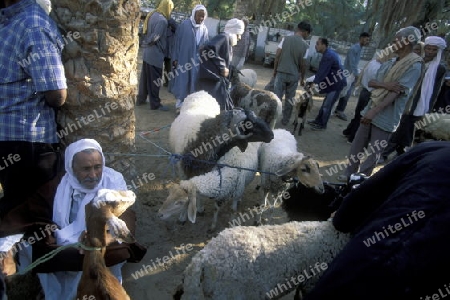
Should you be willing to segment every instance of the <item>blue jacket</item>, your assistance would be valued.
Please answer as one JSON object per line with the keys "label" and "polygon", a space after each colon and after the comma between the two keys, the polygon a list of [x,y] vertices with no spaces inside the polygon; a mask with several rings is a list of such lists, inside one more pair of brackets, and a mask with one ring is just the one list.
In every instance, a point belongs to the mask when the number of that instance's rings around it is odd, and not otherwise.
{"label": "blue jacket", "polygon": [[343,68],[340,59],[339,55],[331,49],[327,48],[325,52],[323,53],[321,61],[320,61],[318,70],[316,74],[313,82],[317,84],[319,89],[320,89],[320,93],[328,93],[334,91],[338,91],[342,90],[345,85],[346,87],[346,81],[345,77],[343,73]]}

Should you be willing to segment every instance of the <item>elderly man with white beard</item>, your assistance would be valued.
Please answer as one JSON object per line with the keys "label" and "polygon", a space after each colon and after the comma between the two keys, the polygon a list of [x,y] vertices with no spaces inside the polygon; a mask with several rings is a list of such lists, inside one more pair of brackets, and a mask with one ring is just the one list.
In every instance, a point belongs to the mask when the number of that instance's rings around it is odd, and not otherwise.
{"label": "elderly man with white beard", "polygon": [[[33,247],[28,247],[19,252],[20,272],[33,261],[52,250],[59,247],[76,243],[83,238],[86,230],[85,215],[85,206],[93,200],[100,189],[127,190],[127,186],[122,174],[110,168],[105,166],[105,159],[100,145],[94,139],[83,139],[69,145],[65,152],[65,173],[57,187],[53,203],[53,213],[51,219],[58,227],[53,236],[49,236],[41,243],[36,243]],[[45,300],[74,299],[80,278],[83,257],[76,248],[68,248],[59,253],[49,261],[37,266],[34,270],[38,274],[45,296]],[[106,248],[105,261],[113,274],[122,282],[121,268],[130,257],[136,248],[132,249],[123,243],[114,248],[112,243]],[[134,216],[126,221],[132,233],[134,230]],[[123,251],[118,251],[119,247]],[[113,257],[109,257],[111,253]]]}

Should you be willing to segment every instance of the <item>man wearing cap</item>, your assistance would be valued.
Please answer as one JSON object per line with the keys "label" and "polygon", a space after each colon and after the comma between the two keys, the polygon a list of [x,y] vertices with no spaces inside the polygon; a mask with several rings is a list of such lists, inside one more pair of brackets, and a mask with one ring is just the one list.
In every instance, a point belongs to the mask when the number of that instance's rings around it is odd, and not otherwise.
{"label": "man wearing cap", "polygon": [[443,38],[436,36],[430,36],[425,39],[424,50],[425,54],[423,59],[425,63],[425,73],[421,84],[409,102],[403,115],[399,126],[396,131],[392,134],[388,145],[382,154],[381,162],[386,161],[389,155],[395,150],[399,156],[405,152],[405,147],[411,147],[413,141],[415,129],[414,123],[419,120],[427,113],[431,111],[438,97],[446,71],[445,67],[441,62],[442,51],[446,48],[446,43]]}
{"label": "man wearing cap", "polygon": [[[200,64],[200,70],[198,75],[197,90],[204,90],[213,96],[219,104],[221,110],[229,110],[233,108],[233,105],[228,90],[229,81],[227,78],[229,75],[229,68],[232,57],[232,47],[236,45],[244,31],[245,25],[243,21],[236,18],[228,20],[224,28],[224,32],[217,35],[207,42],[204,46],[202,51],[202,56],[209,58]],[[205,52],[208,55],[203,55]]]}
{"label": "man wearing cap", "polygon": [[[351,174],[358,172],[371,175],[377,161],[388,141],[390,136],[397,128],[399,124],[401,116],[405,109],[406,103],[409,97],[418,85],[423,69],[423,62],[422,58],[413,52],[413,47],[421,38],[420,30],[412,26],[400,29],[396,34],[395,38],[391,46],[392,51],[396,53],[397,57],[393,58],[382,64],[377,72],[376,80],[371,80],[368,86],[376,88],[372,91],[369,103],[361,113],[362,118],[361,123],[356,133],[350,149],[349,162],[344,174],[339,175],[337,179],[341,181],[347,181]],[[360,153],[366,153],[362,157]],[[365,159],[361,164],[361,158]]]}

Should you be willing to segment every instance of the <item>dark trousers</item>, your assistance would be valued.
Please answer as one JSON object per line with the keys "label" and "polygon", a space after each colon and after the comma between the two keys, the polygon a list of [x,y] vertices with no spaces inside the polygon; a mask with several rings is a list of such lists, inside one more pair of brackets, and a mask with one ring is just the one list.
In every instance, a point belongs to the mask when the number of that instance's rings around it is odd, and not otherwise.
{"label": "dark trousers", "polygon": [[347,127],[343,132],[343,134],[348,136],[348,140],[351,142],[354,138],[360,124],[361,118],[361,111],[365,108],[368,103],[369,102],[371,93],[365,88],[363,88],[360,93],[359,96],[357,104],[355,108],[354,116],[352,120],[350,122]]}
{"label": "dark trousers", "polygon": [[326,128],[327,126],[328,121],[330,117],[332,108],[337,100],[342,89],[340,89],[336,91],[332,91],[326,94],[325,98],[322,103],[322,105],[320,109],[318,114],[315,119],[315,122],[321,126]]}
{"label": "dark trousers", "polygon": [[0,218],[12,209],[25,201],[27,196],[31,195],[40,186],[52,178],[56,172],[56,165],[60,156],[56,145],[41,143],[35,143],[20,141],[0,141],[0,183],[2,187],[4,195],[0,200]]}
{"label": "dark trousers", "polygon": [[355,82],[356,81],[353,81],[345,96],[340,98],[339,99],[338,104],[336,107],[335,111],[338,112],[344,112],[346,108],[348,101],[354,88]]}
{"label": "dark trousers", "polygon": [[139,87],[137,99],[137,103],[144,104],[148,95],[150,99],[150,109],[156,109],[161,106],[161,101],[159,95],[160,88],[163,83],[162,78],[162,69],[151,65],[143,61],[139,84]]}

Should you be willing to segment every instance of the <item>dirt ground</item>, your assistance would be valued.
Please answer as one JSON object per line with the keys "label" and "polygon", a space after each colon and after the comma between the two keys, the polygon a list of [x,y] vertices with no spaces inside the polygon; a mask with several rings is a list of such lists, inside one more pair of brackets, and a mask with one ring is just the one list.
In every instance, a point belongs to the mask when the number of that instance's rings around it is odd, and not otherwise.
{"label": "dirt ground", "polygon": [[[145,173],[154,173],[155,179],[144,184],[136,189],[137,197],[136,209],[138,214],[138,225],[137,238],[140,242],[148,247],[148,252],[140,263],[125,265],[123,269],[124,281],[123,285],[132,299],[140,300],[149,299],[170,300],[176,288],[181,282],[183,271],[190,261],[193,255],[203,248],[208,241],[227,226],[232,217],[230,204],[220,211],[216,232],[212,234],[206,233],[211,221],[214,208],[212,200],[206,203],[204,216],[197,218],[197,222],[193,224],[188,222],[183,225],[178,223],[175,217],[169,220],[160,220],[157,216],[157,211],[169,193],[167,189],[173,182],[179,181],[174,172],[174,167],[169,160],[170,149],[168,143],[169,126],[175,117],[174,97],[163,87],[160,93],[162,103],[170,108],[169,112],[151,111],[148,105],[136,107],[136,152],[143,155],[136,157],[137,174],[141,176]],[[297,136],[299,151],[311,155],[318,160],[324,180],[336,182],[336,175],[329,177],[326,171],[333,165],[344,162],[350,146],[342,135],[342,131],[349,123],[332,116],[329,121],[328,128],[324,131],[313,131],[307,126],[304,130],[302,136]],[[259,178],[257,175],[251,185],[247,187],[245,195],[240,208],[241,213],[259,203],[258,194],[255,190],[256,182]],[[257,71],[258,77],[256,88],[263,88],[272,76],[272,69],[255,64],[246,64],[245,68],[252,68]],[[267,215],[269,223],[274,224],[289,221],[284,213],[279,207]],[[307,118],[314,118],[317,114],[323,98],[314,96],[314,105]],[[351,97],[346,110],[348,117],[352,117],[356,101],[356,97]],[[292,122],[286,126],[277,123],[277,128],[293,129]],[[160,267],[157,262],[166,256],[167,263]],[[136,271],[144,271],[147,265],[148,272],[137,277]],[[286,296],[282,299],[292,299],[292,296]],[[245,225],[253,225],[250,220]]]}
{"label": "dirt ground", "polygon": [[[168,137],[170,125],[175,118],[175,98],[162,86],[160,93],[162,103],[170,108],[168,112],[150,110],[149,105],[135,107],[136,123],[136,153],[130,155],[136,156],[136,177],[127,182],[137,194],[137,200],[134,208],[137,213],[138,223],[136,235],[137,240],[148,248],[147,254],[140,263],[128,263],[123,268],[123,285],[132,299],[137,300],[155,299],[160,300],[171,300],[176,288],[181,282],[183,272],[193,256],[207,244],[210,239],[229,226],[228,222],[233,219],[230,203],[222,208],[219,217],[215,233],[207,233],[212,220],[214,205],[213,201],[205,201],[205,216],[198,216],[195,224],[190,223],[180,224],[175,216],[169,220],[160,220],[157,216],[157,211],[168,195],[168,187],[179,180],[175,174],[175,168],[170,159],[170,151]],[[301,136],[296,135],[299,151],[314,157],[319,163],[323,179],[332,182],[337,182],[335,177],[340,174],[328,175],[329,168],[345,161],[350,147],[341,133],[348,123],[332,116],[325,131],[312,131],[307,125]],[[38,279],[27,274],[20,280],[25,286],[21,286],[17,280],[8,294],[10,300],[33,299],[43,299],[36,295],[39,290]],[[255,189],[259,177],[257,173],[254,181],[248,186],[238,212],[245,212],[262,201],[260,195]],[[256,69],[258,76],[256,88],[263,88],[271,78],[273,70],[258,64],[247,64],[243,67]],[[276,208],[265,212],[266,223],[277,224],[289,221],[282,208]],[[308,112],[307,118],[314,118],[317,114],[323,98],[314,96],[312,111]],[[351,119],[357,98],[351,97],[346,110],[347,115]],[[283,126],[278,122],[277,128],[293,129],[292,118],[290,124]],[[241,225],[253,225],[253,220],[249,220]],[[287,295],[281,299],[292,299],[293,295]],[[138,71],[141,67],[141,58],[139,58]],[[143,179],[145,173],[149,174],[148,179]]]}

